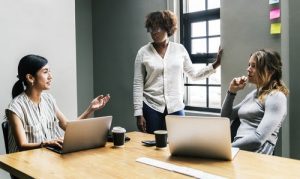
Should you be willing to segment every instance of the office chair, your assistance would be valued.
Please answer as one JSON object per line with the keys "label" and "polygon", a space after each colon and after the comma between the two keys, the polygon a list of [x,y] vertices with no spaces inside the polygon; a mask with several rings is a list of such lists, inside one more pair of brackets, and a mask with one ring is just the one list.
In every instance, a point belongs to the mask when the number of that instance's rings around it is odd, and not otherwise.
{"label": "office chair", "polygon": [[233,142],[234,138],[236,135],[238,129],[240,125],[240,119],[238,118],[236,119],[232,122],[232,123],[230,127],[231,129],[231,142]]}
{"label": "office chair", "polygon": [[4,121],[3,123],[2,121],[2,126],[3,134],[5,145],[6,153],[8,154],[9,153],[8,146],[8,129],[9,125],[8,121]]}
{"label": "office chair", "polygon": [[[5,110],[6,118],[4,122],[2,122],[2,127],[4,139],[5,144],[6,154],[10,153],[9,152],[8,145],[8,138],[9,122],[7,121],[8,111],[9,110]],[[11,174],[10,173],[11,179],[19,179],[19,178]]]}

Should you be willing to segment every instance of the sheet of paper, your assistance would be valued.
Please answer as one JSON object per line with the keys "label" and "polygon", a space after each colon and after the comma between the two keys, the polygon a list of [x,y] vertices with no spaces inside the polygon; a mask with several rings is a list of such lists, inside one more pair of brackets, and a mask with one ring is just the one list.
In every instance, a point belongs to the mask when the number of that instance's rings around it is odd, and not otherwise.
{"label": "sheet of paper", "polygon": [[272,23],[270,29],[270,33],[273,34],[280,34],[281,32],[281,23]]}
{"label": "sheet of paper", "polygon": [[279,0],[269,0],[269,4],[274,4],[279,3]]}
{"label": "sheet of paper", "polygon": [[187,167],[178,166],[176,165],[149,158],[145,157],[141,157],[137,159],[135,161],[146,164],[160,168],[171,171],[190,176],[197,178],[206,179],[224,179],[224,177],[207,173],[200,170],[194,169]]}
{"label": "sheet of paper", "polygon": [[237,154],[240,149],[236,147],[232,147],[231,149],[232,159],[234,159],[234,158]]}
{"label": "sheet of paper", "polygon": [[270,10],[270,20],[276,19],[280,17],[280,8],[274,8]]}

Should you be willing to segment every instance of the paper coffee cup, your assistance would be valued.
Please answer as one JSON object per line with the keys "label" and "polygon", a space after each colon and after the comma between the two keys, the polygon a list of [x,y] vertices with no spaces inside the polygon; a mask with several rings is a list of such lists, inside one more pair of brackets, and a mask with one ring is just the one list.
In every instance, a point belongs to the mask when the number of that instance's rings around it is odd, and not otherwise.
{"label": "paper coffee cup", "polygon": [[117,126],[118,127],[113,127],[112,131],[114,146],[119,147],[123,146],[125,142],[125,136],[126,130],[124,128]]}
{"label": "paper coffee cup", "polygon": [[156,146],[158,148],[163,148],[167,146],[167,131],[165,130],[156,130],[158,131],[154,131],[155,136]]}

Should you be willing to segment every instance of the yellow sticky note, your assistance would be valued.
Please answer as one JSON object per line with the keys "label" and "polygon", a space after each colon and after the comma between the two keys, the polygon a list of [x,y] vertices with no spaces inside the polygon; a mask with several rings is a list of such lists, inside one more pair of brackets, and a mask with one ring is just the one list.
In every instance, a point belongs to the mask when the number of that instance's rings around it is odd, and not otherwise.
{"label": "yellow sticky note", "polygon": [[281,23],[272,23],[270,29],[270,33],[273,34],[280,34],[281,32]]}

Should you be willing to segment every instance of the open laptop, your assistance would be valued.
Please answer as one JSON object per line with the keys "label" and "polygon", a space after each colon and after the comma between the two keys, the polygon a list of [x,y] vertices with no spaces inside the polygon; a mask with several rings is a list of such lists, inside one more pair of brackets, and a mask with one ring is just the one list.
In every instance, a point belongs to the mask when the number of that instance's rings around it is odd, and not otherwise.
{"label": "open laptop", "polygon": [[212,117],[190,116],[182,116],[166,115],[166,123],[168,134],[168,138],[170,153],[173,155],[209,158],[219,159],[226,160],[232,160],[239,150],[238,148],[232,148],[231,145],[230,122],[229,118],[219,117]]}
{"label": "open laptop", "polygon": [[51,147],[46,147],[49,149],[61,154],[94,148],[105,146],[107,140],[107,136],[111,125],[112,120],[112,116],[107,116],[103,117],[100,117],[92,118],[81,120],[76,120],[70,121],[67,123],[66,130],[64,136],[63,146],[62,149]]}

